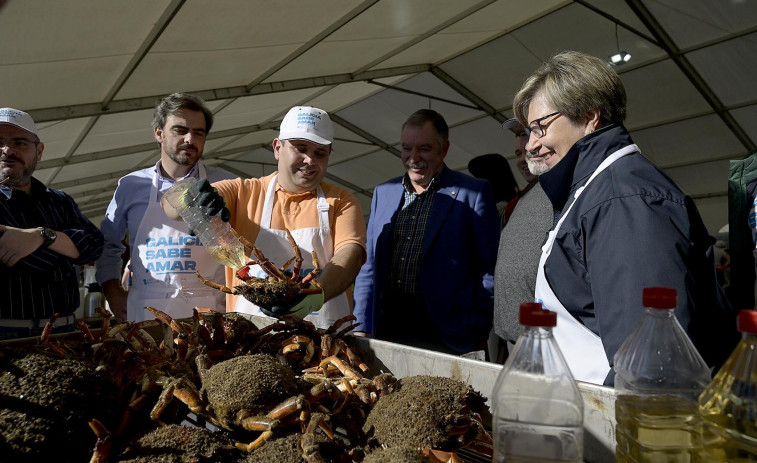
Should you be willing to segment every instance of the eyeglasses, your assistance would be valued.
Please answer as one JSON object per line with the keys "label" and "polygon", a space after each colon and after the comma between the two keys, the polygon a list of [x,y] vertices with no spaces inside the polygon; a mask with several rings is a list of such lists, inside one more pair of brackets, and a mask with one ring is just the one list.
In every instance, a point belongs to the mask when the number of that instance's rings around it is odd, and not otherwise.
{"label": "eyeglasses", "polygon": [[542,124],[542,121],[553,116],[561,114],[560,110],[556,112],[546,115],[535,120],[529,123],[529,125],[526,129],[529,134],[533,133],[537,139],[543,137],[545,133],[546,127],[550,124]]}
{"label": "eyeglasses", "polygon": [[36,146],[37,142],[24,138],[15,138],[8,140],[0,139],[0,149],[7,147],[13,150],[18,151],[25,151],[30,149],[33,145]]}

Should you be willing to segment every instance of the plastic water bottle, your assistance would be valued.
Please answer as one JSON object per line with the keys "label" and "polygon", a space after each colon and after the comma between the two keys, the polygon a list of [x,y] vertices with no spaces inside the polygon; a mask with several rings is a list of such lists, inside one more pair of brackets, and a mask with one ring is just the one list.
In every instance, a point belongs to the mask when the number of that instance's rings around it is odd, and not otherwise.
{"label": "plastic water bottle", "polygon": [[618,392],[616,403],[616,462],[705,462],[702,458],[702,438],[697,399],[711,379],[709,369],[674,315],[674,310],[677,306],[677,294],[674,289],[655,287],[643,289],[644,316],[638,325],[616,352],[614,366],[616,372],[615,387]]}
{"label": "plastic water bottle", "polygon": [[757,310],[742,310],[737,317],[737,326],[743,337],[731,355],[699,398],[699,411],[703,421],[703,430],[706,462],[757,462]]}
{"label": "plastic water bottle", "polygon": [[169,204],[176,209],[184,221],[200,240],[208,252],[216,262],[232,268],[236,271],[241,269],[245,264],[244,247],[241,243],[231,232],[231,228],[228,222],[224,222],[219,216],[209,216],[198,206],[192,205],[199,195],[198,180],[191,176],[176,183],[164,193],[164,197]]}
{"label": "plastic water bottle", "polygon": [[520,308],[520,321],[523,331],[496,381],[491,397],[494,410],[494,462],[583,462],[583,401],[581,395],[552,333],[557,320],[556,313],[543,309],[540,303],[523,303]]}

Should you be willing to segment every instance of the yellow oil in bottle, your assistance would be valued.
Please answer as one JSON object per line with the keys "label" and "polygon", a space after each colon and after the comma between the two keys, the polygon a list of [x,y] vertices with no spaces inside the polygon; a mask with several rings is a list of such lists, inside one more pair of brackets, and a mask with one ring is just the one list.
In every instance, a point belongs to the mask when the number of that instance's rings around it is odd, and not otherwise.
{"label": "yellow oil in bottle", "polygon": [[244,265],[245,260],[244,249],[243,245],[237,246],[206,246],[205,248],[215,261],[235,270],[235,271],[241,269]]}
{"label": "yellow oil in bottle", "polygon": [[757,389],[757,336],[746,335],[700,397],[699,408],[703,423],[705,455],[707,461],[716,463],[725,462],[757,462]]}
{"label": "yellow oil in bottle", "polygon": [[616,433],[616,461],[622,463],[692,463],[709,461],[702,458],[702,445],[701,422],[698,416],[697,404],[694,400],[672,395],[639,396],[631,395],[620,395],[616,400],[616,418],[617,422]]}

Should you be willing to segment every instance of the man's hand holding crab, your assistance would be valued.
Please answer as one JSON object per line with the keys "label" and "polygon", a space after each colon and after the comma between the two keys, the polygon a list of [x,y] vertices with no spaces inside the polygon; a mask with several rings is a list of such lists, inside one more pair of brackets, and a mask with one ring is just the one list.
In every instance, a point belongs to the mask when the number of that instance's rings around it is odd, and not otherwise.
{"label": "man's hand holding crab", "polygon": [[[317,312],[324,304],[324,292],[322,288],[315,283],[311,283],[306,289],[309,291],[318,291],[310,294],[304,292],[299,295],[293,300],[288,303],[285,303],[268,308],[261,307],[261,311],[268,316],[281,319],[284,315],[296,315],[302,318],[313,312]],[[286,271],[285,275],[290,272]],[[301,281],[302,277],[297,280]]]}

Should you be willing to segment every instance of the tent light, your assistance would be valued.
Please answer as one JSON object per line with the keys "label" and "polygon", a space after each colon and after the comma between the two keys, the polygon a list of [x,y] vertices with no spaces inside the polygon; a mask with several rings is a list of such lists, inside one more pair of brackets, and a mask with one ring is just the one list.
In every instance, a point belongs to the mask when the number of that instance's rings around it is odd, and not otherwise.
{"label": "tent light", "polygon": [[631,58],[631,54],[624,51],[620,51],[610,57],[610,63],[613,65],[619,65],[627,63]]}

